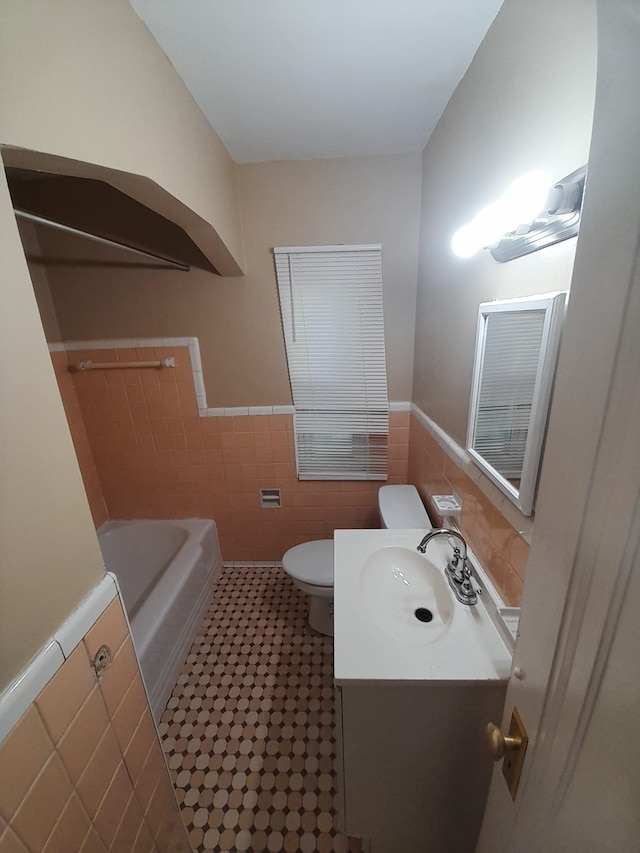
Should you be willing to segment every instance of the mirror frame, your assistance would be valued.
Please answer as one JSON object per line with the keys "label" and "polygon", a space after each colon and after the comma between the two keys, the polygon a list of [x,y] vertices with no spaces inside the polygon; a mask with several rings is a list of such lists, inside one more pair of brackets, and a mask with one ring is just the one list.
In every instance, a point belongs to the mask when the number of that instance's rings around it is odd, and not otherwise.
{"label": "mirror frame", "polygon": [[[567,297],[566,292],[556,292],[528,297],[481,303],[479,308],[466,448],[467,452],[474,462],[505,495],[528,517],[532,514],[546,429]],[[519,488],[515,487],[474,449],[475,434],[482,377],[488,318],[496,312],[521,312],[530,310],[545,311],[545,318],[536,374],[531,412]]]}

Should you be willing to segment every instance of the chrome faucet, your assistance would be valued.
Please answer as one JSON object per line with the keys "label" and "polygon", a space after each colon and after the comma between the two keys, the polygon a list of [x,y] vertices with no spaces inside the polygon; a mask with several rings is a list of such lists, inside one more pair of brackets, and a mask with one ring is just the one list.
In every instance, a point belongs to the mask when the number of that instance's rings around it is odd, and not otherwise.
{"label": "chrome faucet", "polygon": [[424,536],[417,548],[419,552],[425,554],[429,542],[437,536],[444,535],[458,539],[462,546],[462,550],[454,545],[453,554],[445,569],[445,575],[458,601],[467,605],[475,605],[477,601],[477,593],[471,581],[472,574],[467,559],[467,545],[465,539],[459,532],[445,528],[439,528],[431,531]]}

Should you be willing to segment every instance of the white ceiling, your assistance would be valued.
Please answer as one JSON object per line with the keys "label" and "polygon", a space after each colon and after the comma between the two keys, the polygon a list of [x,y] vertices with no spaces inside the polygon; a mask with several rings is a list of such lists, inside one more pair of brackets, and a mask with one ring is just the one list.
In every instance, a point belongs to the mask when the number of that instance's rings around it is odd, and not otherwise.
{"label": "white ceiling", "polygon": [[237,162],[383,154],[421,151],[500,7],[503,0],[267,0],[130,0]]}

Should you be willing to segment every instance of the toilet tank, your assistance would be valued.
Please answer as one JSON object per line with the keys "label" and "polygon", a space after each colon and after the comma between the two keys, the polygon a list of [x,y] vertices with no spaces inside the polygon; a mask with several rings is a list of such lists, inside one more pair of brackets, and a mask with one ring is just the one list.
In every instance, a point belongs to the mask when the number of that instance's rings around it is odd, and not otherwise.
{"label": "toilet tank", "polygon": [[378,505],[382,527],[390,529],[424,529],[431,530],[432,526],[424,506],[415,487],[411,485],[387,485],[380,488],[378,492]]}

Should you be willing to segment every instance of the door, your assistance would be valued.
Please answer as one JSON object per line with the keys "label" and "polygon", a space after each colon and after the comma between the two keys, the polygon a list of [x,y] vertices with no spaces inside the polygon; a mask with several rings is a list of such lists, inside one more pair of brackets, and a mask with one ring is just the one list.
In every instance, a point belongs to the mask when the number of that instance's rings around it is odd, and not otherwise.
{"label": "door", "polygon": [[640,750],[635,730],[640,706],[640,617],[640,312],[640,50],[640,11],[635,0],[598,0],[598,64],[594,120],[585,203],[538,498],[534,535],[523,601],[521,625],[505,707],[504,730],[512,707],[516,704],[531,737],[517,800],[512,803],[499,767],[494,774],[477,853],[595,853],[607,849],[622,853],[638,849],[640,834]]}

